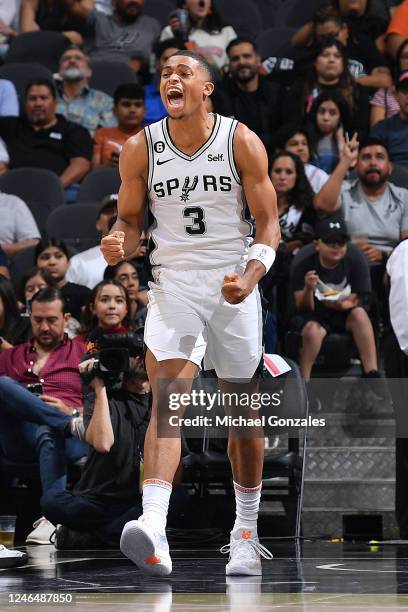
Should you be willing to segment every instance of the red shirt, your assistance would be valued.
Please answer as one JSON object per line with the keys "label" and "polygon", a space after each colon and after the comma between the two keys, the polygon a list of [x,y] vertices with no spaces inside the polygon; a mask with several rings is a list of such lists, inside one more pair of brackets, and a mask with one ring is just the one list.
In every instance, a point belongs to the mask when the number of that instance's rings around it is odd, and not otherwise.
{"label": "red shirt", "polygon": [[8,376],[24,386],[33,383],[43,383],[43,393],[61,400],[68,406],[78,407],[83,405],[82,388],[78,367],[81,358],[86,350],[85,343],[77,340],[73,342],[65,333],[63,340],[50,354],[38,376],[31,370],[37,360],[37,353],[32,340],[4,351],[0,355],[0,375]]}

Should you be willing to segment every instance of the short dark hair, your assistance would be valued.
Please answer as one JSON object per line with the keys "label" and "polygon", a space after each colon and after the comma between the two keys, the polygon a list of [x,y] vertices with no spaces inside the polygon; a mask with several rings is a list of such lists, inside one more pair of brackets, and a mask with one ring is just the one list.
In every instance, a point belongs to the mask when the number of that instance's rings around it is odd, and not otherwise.
{"label": "short dark hair", "polygon": [[312,19],[314,26],[318,25],[322,25],[328,23],[334,23],[341,28],[346,24],[345,18],[338,13],[332,12],[317,11],[314,15]]}
{"label": "short dark hair", "polygon": [[202,56],[195,52],[188,50],[180,50],[173,54],[171,57],[179,56],[183,56],[192,58],[199,64],[201,69],[206,72],[209,80],[213,80],[213,70],[211,66],[207,60]]}
{"label": "short dark hair", "polygon": [[42,289],[33,295],[31,302],[31,307],[34,302],[43,303],[51,303],[58,300],[62,302],[62,311],[64,314],[67,312],[66,303],[64,298],[61,292],[58,288],[54,287],[47,287]]}
{"label": "short dark hair", "polygon": [[36,245],[34,253],[34,260],[37,264],[37,260],[43,251],[50,247],[54,247],[59,249],[66,256],[69,261],[70,255],[67,247],[65,243],[61,240],[54,238],[48,238],[46,239],[44,238]]}
{"label": "short dark hair", "polygon": [[37,275],[41,276],[43,280],[47,283],[47,286],[54,286],[55,284],[54,278],[51,275],[46,268],[41,268],[37,266],[33,266],[27,273],[25,273],[22,277],[20,282],[18,296],[21,302],[24,303],[26,298],[25,297],[25,288],[28,281]]}
{"label": "short dark hair", "polygon": [[145,92],[143,87],[137,83],[124,83],[117,87],[114,93],[114,104],[116,107],[120,100],[124,98],[141,100],[145,101]]}
{"label": "short dark hair", "polygon": [[112,266],[110,265],[109,265],[105,268],[103,278],[105,280],[114,280],[119,270],[124,264],[128,264],[132,266],[139,277],[139,270],[136,264],[136,263],[131,260],[127,261],[128,260],[123,260]]}
{"label": "short dark hair", "polygon": [[372,146],[380,146],[385,149],[386,153],[387,151],[387,156],[390,157],[389,150],[387,145],[384,140],[380,138],[372,136],[370,136],[362,140],[359,146],[359,153],[365,148]]}
{"label": "short dark hair", "polygon": [[172,38],[157,42],[153,49],[156,59],[159,59],[166,50],[173,48],[180,50],[186,50],[185,43],[181,40],[177,38]]}
{"label": "short dark hair", "polygon": [[42,78],[37,77],[30,80],[27,84],[25,88],[25,100],[28,95],[31,88],[35,86],[43,86],[47,87],[54,100],[55,100],[57,96],[56,89],[55,85],[50,79],[41,77]]}
{"label": "short dark hair", "polygon": [[258,53],[258,49],[256,44],[254,40],[248,37],[237,37],[234,39],[227,45],[226,49],[226,53],[229,57],[229,53],[231,48],[240,44],[250,44],[255,52]]}

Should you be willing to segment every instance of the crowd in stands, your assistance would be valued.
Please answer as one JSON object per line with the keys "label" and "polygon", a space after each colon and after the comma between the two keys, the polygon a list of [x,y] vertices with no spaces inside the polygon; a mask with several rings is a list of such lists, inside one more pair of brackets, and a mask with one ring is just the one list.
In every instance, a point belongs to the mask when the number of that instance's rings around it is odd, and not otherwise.
{"label": "crowd in stands", "polygon": [[[269,174],[276,191],[282,238],[275,265],[263,280],[264,310],[275,315],[276,325],[268,346],[283,353],[288,329],[303,337],[298,361],[307,382],[327,333],[350,333],[358,351],[362,377],[379,379],[382,359],[379,331],[392,330],[388,310],[387,262],[397,245],[408,237],[408,0],[322,0],[314,14],[274,53],[261,54],[255,37],[222,18],[218,9],[223,0],[177,0],[165,24],[150,12],[148,0],[0,0],[0,127],[0,455],[10,462],[39,462],[43,511],[27,541],[45,544],[57,524],[115,546],[127,517],[140,513],[139,458],[149,413],[149,388],[142,360],[134,358],[120,388],[108,390],[98,377],[92,380],[84,398],[80,375],[94,367],[91,348],[96,329],[102,335],[138,334],[147,315],[148,230],[130,260],[107,268],[96,240],[83,250],[46,231],[47,223],[31,200],[3,190],[2,181],[18,168],[46,169],[58,177],[65,206],[74,208],[84,202],[81,191],[92,176],[109,169],[117,178],[121,146],[146,126],[167,116],[159,94],[160,73],[168,58],[182,48],[201,53],[212,66],[215,89],[207,110],[236,118],[260,136],[269,156]],[[43,55],[46,33],[59,33],[61,54],[44,65],[30,63],[23,80],[3,77],[2,68],[13,69],[13,52],[19,40],[37,37]],[[117,190],[93,199],[96,234],[103,238],[112,226],[117,214]],[[74,490],[67,491],[68,467],[87,455],[86,465]],[[380,306],[374,310],[363,298],[370,293]],[[112,89],[110,80],[121,74],[129,75]],[[96,79],[101,62],[106,68],[103,79]],[[67,531],[59,530],[59,543],[66,542]],[[25,255],[23,270],[15,263]],[[39,58],[25,57],[18,66]],[[57,58],[54,75],[49,68]]]}

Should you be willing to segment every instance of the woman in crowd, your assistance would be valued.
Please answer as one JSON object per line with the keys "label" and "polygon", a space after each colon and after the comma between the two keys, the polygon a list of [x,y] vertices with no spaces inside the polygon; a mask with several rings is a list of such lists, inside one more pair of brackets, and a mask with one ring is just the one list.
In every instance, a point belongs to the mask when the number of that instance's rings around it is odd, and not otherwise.
{"label": "woman in crowd", "polygon": [[98,328],[105,334],[117,334],[129,332],[129,314],[131,310],[131,306],[129,296],[125,287],[119,281],[112,279],[100,281],[94,288],[91,293],[82,318],[83,323],[81,331],[82,338],[88,339],[89,335]]}
{"label": "woman in crowd", "polygon": [[187,27],[183,25],[178,17],[173,15],[169,21],[169,26],[165,27],[161,34],[160,40],[176,37],[186,41],[188,47],[204,56],[209,62],[217,68],[221,69],[227,64],[228,60],[226,53],[226,49],[228,45],[237,35],[231,26],[223,26],[221,19],[211,0],[178,0],[177,5],[178,8],[187,10],[188,14],[188,20]]}
{"label": "woman in crowd", "polygon": [[270,177],[276,191],[278,211],[282,237],[287,252],[292,253],[313,239],[317,213],[314,207],[314,193],[305,173],[303,164],[299,157],[288,151],[282,151],[275,154],[270,161]]}
{"label": "woman in crowd", "polygon": [[[378,89],[371,100],[371,108],[370,123],[371,127],[380,121],[398,114],[400,110],[399,104],[395,96],[396,91],[394,85],[389,88],[382,88]],[[404,40],[400,46],[397,52],[395,60],[395,80],[399,76],[401,72],[408,70],[408,40]]]}
{"label": "woman in crowd", "polygon": [[314,100],[308,117],[310,126],[310,131],[315,152],[313,163],[330,175],[340,160],[340,153],[350,129],[350,116],[348,104],[344,98],[336,92],[323,92]]}
{"label": "woman in crowd", "polygon": [[104,279],[109,281],[113,279],[120,282],[126,288],[129,295],[130,303],[130,324],[132,329],[136,330],[144,325],[147,313],[146,303],[147,299],[146,291],[140,291],[140,286],[139,275],[137,267],[132,261],[120,262],[114,266],[107,266],[104,273]]}
{"label": "woman in crowd", "polygon": [[53,238],[41,240],[37,245],[35,251],[35,264],[40,268],[45,268],[49,273],[63,296],[67,306],[68,311],[78,322],[81,318],[82,310],[86,303],[90,295],[90,291],[87,287],[73,283],[67,281],[66,276],[69,264],[69,252],[64,242]]}
{"label": "woman in crowd", "polygon": [[28,273],[23,276],[20,285],[19,295],[18,296],[20,301],[23,306],[22,313],[28,313],[32,297],[36,292],[49,286],[54,286],[55,283],[53,278],[49,272],[45,268],[41,268],[35,265]]}
{"label": "woman in crowd", "polygon": [[322,40],[317,49],[313,63],[306,77],[302,76],[295,81],[287,90],[282,107],[283,121],[289,123],[302,120],[311,110],[314,100],[323,92],[331,93],[335,92],[343,96],[349,107],[351,131],[356,131],[361,135],[367,134],[369,126],[369,104],[368,89],[355,82],[348,69],[347,53],[344,45],[335,39],[331,38]]}
{"label": "woman in crowd", "polygon": [[28,318],[21,316],[18,304],[11,281],[2,275],[0,275],[0,352],[4,350],[8,349],[17,344],[27,341],[30,334],[30,323]]}

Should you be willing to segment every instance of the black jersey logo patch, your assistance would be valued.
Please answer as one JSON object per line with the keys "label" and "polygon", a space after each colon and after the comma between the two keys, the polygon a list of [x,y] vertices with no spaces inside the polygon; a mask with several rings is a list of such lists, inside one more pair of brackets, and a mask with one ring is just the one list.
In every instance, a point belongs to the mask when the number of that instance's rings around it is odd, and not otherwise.
{"label": "black jersey logo patch", "polygon": [[196,174],[192,180],[191,185],[190,182],[190,177],[186,177],[182,189],[181,201],[186,202],[189,200],[189,193],[194,190],[196,189],[198,182],[198,177]]}
{"label": "black jersey logo patch", "polygon": [[154,145],[154,151],[159,154],[163,153],[165,149],[165,143],[162,141],[157,141]]}

